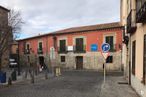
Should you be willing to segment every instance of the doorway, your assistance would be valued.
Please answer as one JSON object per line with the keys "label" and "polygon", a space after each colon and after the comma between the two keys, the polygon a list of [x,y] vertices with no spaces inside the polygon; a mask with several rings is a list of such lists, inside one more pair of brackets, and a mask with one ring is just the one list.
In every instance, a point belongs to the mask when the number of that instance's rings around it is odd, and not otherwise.
{"label": "doorway", "polygon": [[45,57],[41,56],[39,58],[39,63],[41,66],[42,68],[44,65],[44,58]]}
{"label": "doorway", "polygon": [[76,59],[76,69],[79,70],[83,69],[83,56],[77,56]]}

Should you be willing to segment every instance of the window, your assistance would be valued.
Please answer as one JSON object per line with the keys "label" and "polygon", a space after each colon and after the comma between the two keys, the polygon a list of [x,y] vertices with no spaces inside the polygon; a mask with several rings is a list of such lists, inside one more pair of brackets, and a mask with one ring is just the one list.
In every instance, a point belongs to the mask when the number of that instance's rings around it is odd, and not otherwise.
{"label": "window", "polygon": [[38,54],[43,54],[43,42],[38,42],[38,48],[37,51],[38,49]]}
{"label": "window", "polygon": [[136,0],[136,11],[138,12],[143,5],[146,1],[146,0]]}
{"label": "window", "polygon": [[136,11],[138,12],[140,9],[142,5],[142,0],[137,0],[136,3]]}
{"label": "window", "polygon": [[30,53],[30,44],[26,44],[25,53],[28,54]]}
{"label": "window", "polygon": [[143,66],[143,80],[145,85],[146,83],[146,34],[144,37],[144,50],[143,61],[144,59]]}
{"label": "window", "polygon": [[26,49],[29,50],[30,48],[29,44],[26,44]]}
{"label": "window", "polygon": [[110,51],[113,51],[114,49],[113,36],[106,36],[105,41],[107,43],[110,45]]}
{"label": "window", "polygon": [[55,44],[53,44],[55,49],[57,49],[57,37],[55,36],[53,37],[54,43]]}
{"label": "window", "polygon": [[26,46],[26,42],[23,42],[23,51],[25,54]]}
{"label": "window", "polygon": [[39,50],[42,50],[42,42],[39,42]]}
{"label": "window", "polygon": [[76,38],[76,51],[83,51],[84,49],[84,45],[83,38]]}
{"label": "window", "polygon": [[60,40],[60,52],[65,52],[66,50],[66,40]]}
{"label": "window", "polygon": [[61,56],[61,62],[65,62],[65,56]]}
{"label": "window", "polygon": [[106,63],[113,63],[113,56],[108,56],[106,60]]}
{"label": "window", "polygon": [[135,75],[135,61],[136,57],[135,59],[136,53],[136,41],[133,41],[132,44],[132,74]]}

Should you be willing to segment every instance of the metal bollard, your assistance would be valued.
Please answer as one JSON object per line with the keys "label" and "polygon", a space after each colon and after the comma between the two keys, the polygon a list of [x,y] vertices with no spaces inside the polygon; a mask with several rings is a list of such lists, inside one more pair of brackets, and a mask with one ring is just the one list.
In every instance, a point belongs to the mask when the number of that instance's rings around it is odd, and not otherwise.
{"label": "metal bollard", "polygon": [[8,80],[8,85],[12,85],[12,81],[10,76]]}
{"label": "metal bollard", "polygon": [[14,70],[11,75],[12,81],[16,81],[17,79],[17,77],[16,70]]}

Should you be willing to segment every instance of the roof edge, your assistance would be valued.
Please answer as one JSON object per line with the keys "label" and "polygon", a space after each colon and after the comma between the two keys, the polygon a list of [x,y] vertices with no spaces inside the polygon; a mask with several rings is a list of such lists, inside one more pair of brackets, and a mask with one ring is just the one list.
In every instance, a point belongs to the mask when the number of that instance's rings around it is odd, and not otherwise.
{"label": "roof edge", "polygon": [[[37,38],[50,35],[55,35],[68,34],[66,33],[70,34],[75,32],[79,33],[80,32],[84,32],[95,31],[104,30],[118,28],[123,28],[123,27],[120,23],[121,22],[119,22],[114,22],[110,23],[96,24],[99,25],[110,24],[117,23],[118,24],[119,23],[119,26],[107,28],[109,27],[106,28],[98,29],[99,28],[95,29],[83,30],[77,31],[67,32],[61,33],[57,33],[55,32],[61,31],[63,30],[60,30],[53,32],[48,33],[40,35],[30,37],[22,39],[17,40],[19,43],[19,41],[28,40],[33,38]],[[85,26],[78,26],[81,27],[87,27]],[[88,25],[91,26],[95,26],[93,25]],[[70,27],[73,28],[77,28],[75,27]],[[71,28],[66,28],[69,29]],[[65,30],[67,29],[62,29]]]}
{"label": "roof edge", "polygon": [[10,12],[10,10],[0,5],[0,8],[9,12]]}

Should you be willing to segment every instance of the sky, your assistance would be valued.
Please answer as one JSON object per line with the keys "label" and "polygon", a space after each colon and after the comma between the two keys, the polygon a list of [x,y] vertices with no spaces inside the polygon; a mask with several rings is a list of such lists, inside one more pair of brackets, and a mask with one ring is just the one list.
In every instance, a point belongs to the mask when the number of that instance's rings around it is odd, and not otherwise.
{"label": "sky", "polygon": [[9,9],[13,9],[21,12],[21,16],[24,22],[25,22],[22,26],[22,28],[20,32],[19,39],[25,38],[41,34],[47,33],[55,31],[72,27],[82,26],[100,24],[105,23],[116,22],[120,21],[120,0],[0,0],[0,5]]}

